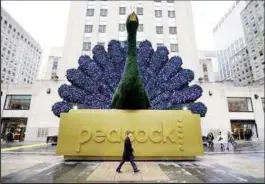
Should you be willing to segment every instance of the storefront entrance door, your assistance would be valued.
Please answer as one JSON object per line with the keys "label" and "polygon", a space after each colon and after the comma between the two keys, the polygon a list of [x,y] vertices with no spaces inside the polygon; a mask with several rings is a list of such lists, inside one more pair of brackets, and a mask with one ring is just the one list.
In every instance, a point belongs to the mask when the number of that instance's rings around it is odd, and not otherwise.
{"label": "storefront entrance door", "polygon": [[236,140],[251,140],[251,138],[258,138],[257,129],[256,124],[254,120],[231,120],[231,126],[233,134]]}

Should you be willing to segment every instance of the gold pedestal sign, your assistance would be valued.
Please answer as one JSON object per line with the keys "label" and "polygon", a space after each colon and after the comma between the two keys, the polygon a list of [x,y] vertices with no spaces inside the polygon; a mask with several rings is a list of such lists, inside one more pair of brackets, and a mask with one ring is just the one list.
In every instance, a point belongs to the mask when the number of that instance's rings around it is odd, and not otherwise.
{"label": "gold pedestal sign", "polygon": [[193,159],[197,156],[203,155],[203,148],[200,121],[199,115],[194,115],[189,111],[167,110],[72,110],[68,113],[62,113],[61,115],[56,155],[63,155],[68,159],[108,160],[120,160],[122,156],[124,146],[125,132],[129,130],[133,132],[133,138],[132,145],[134,149],[134,154],[137,160],[188,160]]}

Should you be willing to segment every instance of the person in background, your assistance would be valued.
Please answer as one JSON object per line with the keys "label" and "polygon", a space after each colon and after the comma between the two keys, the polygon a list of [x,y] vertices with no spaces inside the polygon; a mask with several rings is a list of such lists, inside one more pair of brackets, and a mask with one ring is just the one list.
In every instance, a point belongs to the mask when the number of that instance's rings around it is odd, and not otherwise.
{"label": "person in background", "polygon": [[122,160],[117,169],[115,170],[119,173],[121,173],[121,168],[123,164],[127,161],[131,161],[130,162],[133,168],[134,172],[139,172],[139,168],[138,170],[137,167],[134,161],[134,157],[133,153],[134,151],[132,147],[131,141],[132,137],[132,133],[131,131],[127,131],[126,133],[126,137],[124,145],[124,150]]}
{"label": "person in background", "polygon": [[225,143],[227,139],[226,140],[227,135],[226,137],[222,132],[219,132],[219,135],[217,140],[219,141],[221,146],[221,150],[224,150],[225,148]]}
{"label": "person in background", "polygon": [[207,138],[207,140],[210,148],[211,146],[213,149],[214,143],[213,145],[213,140],[214,138],[213,133],[209,132],[211,133],[208,133]]}
{"label": "person in background", "polygon": [[227,145],[227,150],[229,150],[229,143],[231,143],[231,144],[235,150],[237,144],[238,143],[236,143],[232,133],[229,131],[227,133],[228,140]]}
{"label": "person in background", "polygon": [[14,135],[12,130],[8,132],[6,136],[6,143],[10,143],[14,141]]}

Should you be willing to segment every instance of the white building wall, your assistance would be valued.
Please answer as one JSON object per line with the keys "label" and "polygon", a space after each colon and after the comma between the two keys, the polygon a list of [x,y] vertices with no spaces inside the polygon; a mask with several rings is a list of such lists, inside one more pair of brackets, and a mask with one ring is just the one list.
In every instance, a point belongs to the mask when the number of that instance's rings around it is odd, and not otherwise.
{"label": "white building wall", "polygon": [[[231,131],[231,125],[230,120],[237,120],[235,119],[244,120],[255,120],[257,127],[259,138],[259,140],[264,140],[264,113],[261,98],[264,98],[264,89],[261,87],[257,88],[251,87],[235,87],[231,84],[215,83],[202,83],[201,85],[204,91],[202,96],[198,101],[202,102],[207,106],[208,110],[205,118],[201,118],[202,130],[203,135],[207,135],[208,132],[213,131]],[[28,118],[25,140],[28,141],[45,141],[45,138],[39,139],[37,135],[38,128],[48,128],[48,135],[57,135],[59,124],[59,118],[56,117],[51,110],[52,105],[56,102],[61,101],[57,91],[60,85],[64,83],[64,81],[46,81],[38,81],[31,85],[3,85],[1,89],[3,93],[1,99],[1,114],[3,118],[8,117],[24,117]],[[32,95],[30,110],[3,110],[3,106],[6,98],[6,94],[17,94]],[[254,112],[229,112],[228,107],[227,97],[251,97],[253,106]],[[47,95],[47,89],[51,88],[51,93]],[[260,97],[257,99],[253,98],[256,93]],[[212,96],[208,95],[211,90]]]}
{"label": "white building wall", "polygon": [[[143,7],[143,15],[138,15],[140,24],[144,24],[144,32],[137,32],[137,41],[141,41],[148,39],[156,50],[157,43],[162,43],[170,49],[170,43],[175,43],[179,45],[179,52],[170,55],[180,55],[184,62],[184,67],[192,69],[195,73],[196,79],[202,76],[201,69],[200,71],[197,56],[197,50],[195,40],[195,36],[192,13],[191,3],[188,1],[174,1],[174,3],[167,3],[165,0],[159,3],[152,1],[73,1],[71,4],[68,19],[68,23],[64,47],[62,61],[58,73],[59,79],[64,79],[66,70],[70,68],[76,68],[78,64],[78,58],[84,53],[92,56],[92,52],[82,52],[84,41],[90,41],[92,45],[92,49],[98,42],[105,42],[105,48],[107,47],[107,43],[112,39],[123,41],[127,39],[127,32],[119,32],[119,23],[125,23],[128,15],[134,11],[138,7]],[[177,26],[177,35],[169,35],[169,26]],[[108,15],[105,17],[100,17],[100,8],[104,7],[108,9]],[[87,8],[92,8],[95,10],[93,18],[86,16],[86,12]],[[85,25],[93,25],[93,33],[84,33]],[[99,24],[106,24],[106,33],[99,33],[98,30]],[[155,18],[155,9],[161,9],[163,14],[162,18]],[[156,34],[156,30],[155,26],[159,26],[159,25],[163,26],[163,34],[161,35]],[[119,7],[126,7],[126,15],[119,15]],[[175,18],[168,18],[168,10],[175,10]]]}
{"label": "white building wall", "polygon": [[[223,131],[231,131],[231,125],[230,120],[255,120],[260,141],[264,140],[264,112],[261,100],[261,98],[264,98],[264,89],[261,87],[257,88],[249,87],[234,87],[233,84],[211,83],[213,84],[207,83],[203,83],[202,85],[204,92],[202,96],[199,101],[203,102],[207,106],[208,110],[206,117],[202,118],[202,129],[204,134],[217,129]],[[252,102],[253,112],[229,112],[228,108],[228,104],[227,97],[250,97]],[[257,99],[255,99],[254,96],[256,94],[260,97]],[[213,95],[211,97],[208,92],[211,91]]]}
{"label": "white building wall", "polygon": [[[199,59],[199,65],[203,75],[201,76],[203,77],[205,82],[214,82],[215,80],[215,75],[213,65],[214,59],[216,59],[216,55],[214,51],[200,51],[198,55]],[[206,65],[207,69],[207,71],[204,71],[203,69],[203,65]],[[205,79],[205,75],[209,76],[208,77],[208,81],[206,80]]]}
{"label": "white building wall", "polygon": [[[3,95],[1,98],[1,102],[2,118],[9,117],[23,117],[28,118],[26,132],[25,141],[42,141],[47,140],[44,138],[38,140],[37,135],[38,128],[49,128],[48,132],[51,134],[57,135],[58,131],[59,123],[59,118],[55,116],[51,110],[54,103],[61,100],[59,96],[57,91],[60,86],[63,82],[61,81],[54,81],[48,80],[50,81],[37,81],[31,85],[2,85],[1,90],[3,91]],[[5,98],[6,94],[32,95],[30,107],[30,110],[2,110],[5,102]],[[50,88],[52,93],[47,94],[47,89]]]}
{"label": "white building wall", "polygon": [[[44,79],[48,80],[52,79],[53,74],[59,75],[57,74],[58,70],[58,66],[62,59],[63,49],[62,47],[53,47],[51,50],[47,60],[46,65],[44,72]],[[56,62],[59,64],[57,64],[57,68],[55,69],[53,69],[53,65],[55,61]]]}

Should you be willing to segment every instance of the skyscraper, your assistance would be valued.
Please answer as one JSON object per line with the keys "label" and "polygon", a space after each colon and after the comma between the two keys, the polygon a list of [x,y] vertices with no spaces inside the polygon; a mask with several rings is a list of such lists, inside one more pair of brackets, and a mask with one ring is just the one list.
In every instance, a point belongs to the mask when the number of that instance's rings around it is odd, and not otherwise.
{"label": "skyscraper", "polygon": [[223,17],[221,19],[218,24],[214,27],[213,32],[214,36],[215,46],[217,54],[219,69],[220,80],[234,80],[233,69],[232,70],[231,58],[235,56],[236,54],[246,47],[245,39],[240,16],[241,11],[246,7],[247,1],[236,1]]}
{"label": "skyscraper", "polygon": [[19,23],[12,18],[10,14],[1,7],[1,83],[19,83],[17,84],[26,83],[31,83],[37,78],[41,61],[42,50],[39,44],[27,31],[23,29]]}
{"label": "skyscraper", "polygon": [[171,56],[176,55],[180,55],[184,62],[183,67],[188,68],[193,70],[197,79],[202,76],[198,62],[193,21],[191,2],[187,1],[174,1],[170,0],[166,1],[157,0],[155,1],[75,1],[71,2],[70,8],[62,61],[58,68],[58,73],[59,79],[63,79],[67,69],[77,67],[77,61],[80,55],[85,54],[92,56],[92,48],[97,44],[101,44],[107,47],[107,43],[113,39],[124,41],[127,39],[127,35],[125,23],[128,15],[134,11],[137,15],[139,20],[139,24],[137,36],[137,42],[139,42],[147,39],[151,42],[154,49],[161,45],[168,46]]}
{"label": "skyscraper", "polygon": [[250,64],[252,69],[253,78],[253,82],[257,83],[258,84],[264,84],[264,51],[264,34],[265,36],[264,29],[264,1],[252,1],[248,3],[248,4],[245,8],[241,13],[241,18],[244,32],[245,36],[250,60]]}

